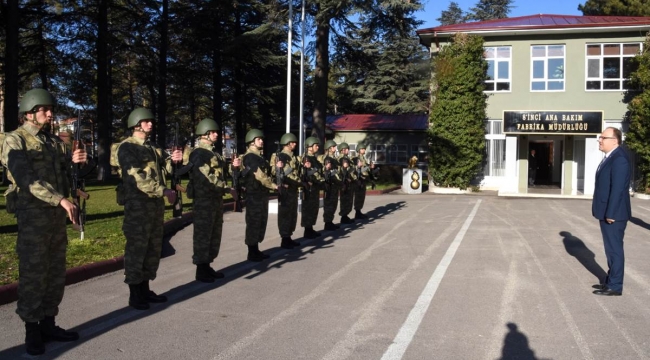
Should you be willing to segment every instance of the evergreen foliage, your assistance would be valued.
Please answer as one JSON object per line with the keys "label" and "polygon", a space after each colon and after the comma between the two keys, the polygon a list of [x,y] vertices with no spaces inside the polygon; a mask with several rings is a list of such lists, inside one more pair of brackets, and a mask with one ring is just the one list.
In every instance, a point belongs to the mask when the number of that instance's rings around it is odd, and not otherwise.
{"label": "evergreen foliage", "polygon": [[440,17],[436,19],[442,26],[463,23],[465,19],[465,15],[463,11],[459,6],[457,2],[452,1],[447,9],[448,10],[443,10]]}
{"label": "evergreen foliage", "polygon": [[436,76],[433,84],[435,101],[432,106],[430,118],[429,140],[431,157],[430,172],[436,186],[466,189],[479,173],[485,154],[485,129],[484,122],[486,118],[487,98],[484,92],[484,82],[486,78],[487,64],[483,56],[483,38],[461,33],[454,36],[452,43],[443,47],[438,55],[434,58],[433,65]]}
{"label": "evergreen foliage", "polygon": [[497,19],[507,18],[510,11],[513,7],[512,4],[514,0],[479,0],[475,7],[470,9],[467,16],[467,20],[483,21]]}
{"label": "evergreen foliage", "polygon": [[583,15],[596,16],[650,16],[650,2],[646,0],[587,0],[585,3],[578,6],[578,10],[582,11]]}
{"label": "evergreen foliage", "polygon": [[650,187],[650,76],[650,32],[646,37],[642,52],[635,57],[635,64],[637,68],[631,75],[630,79],[631,83],[636,90],[630,90],[626,95],[626,101],[628,105],[628,109],[629,129],[626,133],[626,138],[625,142],[630,150],[636,153],[638,157],[637,166],[639,173],[640,186],[643,192]]}

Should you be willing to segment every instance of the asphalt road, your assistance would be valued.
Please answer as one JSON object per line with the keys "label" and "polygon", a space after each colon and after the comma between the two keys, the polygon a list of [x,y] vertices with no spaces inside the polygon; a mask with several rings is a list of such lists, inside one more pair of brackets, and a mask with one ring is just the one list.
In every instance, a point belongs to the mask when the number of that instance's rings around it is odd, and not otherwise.
{"label": "asphalt road", "polygon": [[[259,264],[247,262],[244,241],[244,213],[226,213],[221,253],[213,266],[226,272],[226,278],[211,285],[195,282],[191,255],[192,225],[177,233],[170,241],[172,255],[163,259],[152,289],[171,298],[167,304],[154,304],[149,311],[135,311],[127,306],[128,291],[120,271],[67,287],[57,322],[80,331],[81,338],[77,343],[48,343],[45,359],[390,359],[650,359],[650,239],[650,202],[633,199],[633,219],[626,230],[626,267],[624,295],[620,297],[593,296],[591,287],[607,269],[598,222],[591,217],[590,200],[507,198],[485,195],[405,195],[400,193],[367,197],[365,209],[371,219],[346,226],[317,240],[303,240],[304,246],[293,250],[280,249],[275,215],[270,215],[266,239],[260,246],[272,259]],[[0,307],[0,359],[31,358],[23,352],[24,328],[11,303]],[[294,239],[303,234],[300,226]]]}

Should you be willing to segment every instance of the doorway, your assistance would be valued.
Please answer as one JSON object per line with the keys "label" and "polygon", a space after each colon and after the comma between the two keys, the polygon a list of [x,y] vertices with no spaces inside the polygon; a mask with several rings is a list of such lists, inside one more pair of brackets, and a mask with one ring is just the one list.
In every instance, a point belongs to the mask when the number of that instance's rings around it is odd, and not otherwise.
{"label": "doorway", "polygon": [[529,187],[557,187],[553,180],[554,150],[554,142],[551,140],[544,140],[542,141],[533,141],[529,142],[528,157],[529,155]]}

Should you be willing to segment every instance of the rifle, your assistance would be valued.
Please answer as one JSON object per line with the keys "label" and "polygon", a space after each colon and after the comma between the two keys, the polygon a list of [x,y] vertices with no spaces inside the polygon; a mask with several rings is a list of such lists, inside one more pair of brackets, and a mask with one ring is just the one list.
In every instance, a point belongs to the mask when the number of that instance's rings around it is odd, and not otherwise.
{"label": "rifle", "polygon": [[[78,209],[76,220],[78,229],[80,232],[80,239],[84,241],[84,234],[86,218],[86,202],[89,198],[89,194],[85,192],[85,181],[80,173],[80,165],[76,163],[72,163],[72,169],[71,192],[73,203]],[[81,121],[80,110],[78,110],[78,115],[72,147],[72,153],[78,149],[84,149],[85,147],[82,141],[81,132]]]}
{"label": "rifle", "polygon": [[380,168],[378,167],[372,168],[372,165],[374,165],[374,161],[371,161],[370,164],[371,170],[370,174],[371,184],[371,189],[374,190],[375,190],[376,186],[376,184],[375,180],[378,179],[378,173]]}
{"label": "rifle", "polygon": [[[181,175],[185,174],[191,169],[192,165],[191,163],[183,167],[182,165],[182,161],[178,162],[173,162],[173,169],[171,183],[171,189],[176,192],[176,199],[173,205],[173,218],[180,218],[182,215],[182,210],[183,206],[182,201],[182,192],[185,192],[186,190],[181,183]],[[178,121],[175,125],[174,142],[172,150],[173,151],[177,150],[182,148],[179,143],[179,124]]]}
{"label": "rifle", "polygon": [[[284,185],[284,178],[285,176],[284,169],[276,166],[275,164],[272,165],[277,167],[275,167],[276,172],[275,177],[275,182],[277,186],[278,192],[278,203],[281,207],[285,201],[283,201],[285,196]],[[275,162],[279,161],[282,148],[278,141],[276,141],[277,148]]]}
{"label": "rifle", "polygon": [[[342,157],[341,160],[341,171],[342,177],[341,181],[342,183],[341,188],[341,192],[346,193],[349,189],[349,174],[351,170],[350,165],[351,167],[350,162],[348,158]],[[348,166],[347,168],[343,167],[343,162],[348,162]]]}
{"label": "rifle", "polygon": [[308,184],[311,182],[314,183],[313,177],[316,172],[318,171],[318,169],[314,167],[308,168],[310,169],[304,168],[302,170],[301,179],[302,185],[304,189],[304,198],[305,200],[309,199],[313,185]]}
{"label": "rifle", "polygon": [[[242,208],[243,190],[241,186],[240,177],[240,168],[232,166],[232,180],[234,192],[234,212],[242,212]],[[237,157],[236,148],[233,146],[231,154],[231,160],[233,160]]]}

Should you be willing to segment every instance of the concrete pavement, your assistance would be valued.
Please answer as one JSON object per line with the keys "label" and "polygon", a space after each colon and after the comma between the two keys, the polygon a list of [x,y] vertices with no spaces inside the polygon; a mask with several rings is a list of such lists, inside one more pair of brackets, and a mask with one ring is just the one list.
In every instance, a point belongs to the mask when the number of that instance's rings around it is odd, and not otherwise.
{"label": "concrete pavement", "polygon": [[[260,246],[272,259],[258,264],[245,261],[244,213],[226,213],[221,254],[213,266],[225,272],[226,278],[213,284],[196,283],[191,262],[192,225],[182,230],[171,239],[173,255],[162,260],[157,278],[151,288],[170,297],[168,304],[154,304],[150,311],[136,311],[127,307],[128,290],[119,271],[67,287],[58,322],[81,332],[78,343],[49,343],[43,359],[520,359],[650,359],[650,263],[646,260],[650,250],[650,202],[632,199],[634,217],[626,232],[626,280],[623,297],[599,297],[591,294],[591,287],[607,270],[598,223],[590,216],[590,200],[503,198],[481,194],[446,196],[428,194],[406,195],[397,193],[366,198],[369,220],[343,227],[292,251],[280,249],[275,215],[269,217],[266,240]],[[12,304],[0,306],[0,359],[28,358],[23,349],[24,328]],[[323,229],[320,220],[315,229]]]}

